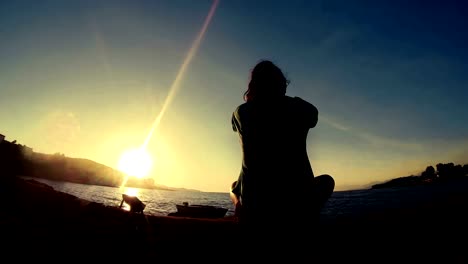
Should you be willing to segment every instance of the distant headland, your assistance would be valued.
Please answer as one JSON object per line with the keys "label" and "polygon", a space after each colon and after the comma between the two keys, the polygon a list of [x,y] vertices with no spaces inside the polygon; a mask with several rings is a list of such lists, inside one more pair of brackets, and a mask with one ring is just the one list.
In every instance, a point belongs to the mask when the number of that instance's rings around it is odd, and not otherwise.
{"label": "distant headland", "polygon": [[187,190],[183,188],[177,188],[156,184],[152,178],[147,178],[139,179],[135,177],[128,177],[120,171],[110,167],[88,159],[66,157],[63,153],[47,154],[34,152],[32,148],[24,145],[18,144],[16,140],[10,141],[6,140],[4,135],[0,134],[0,169],[4,172],[9,172],[12,174],[21,175],[51,180],[93,185],[116,187],[120,187],[126,179],[125,187],[131,187],[174,191],[177,190]]}
{"label": "distant headland", "polygon": [[[51,180],[93,185],[116,187],[120,187],[127,177],[125,186],[130,187],[165,190],[175,191],[176,190],[183,190],[198,191],[198,190],[170,187],[160,184],[156,184],[152,178],[147,178],[139,179],[135,177],[128,177],[122,172],[110,167],[88,159],[67,157],[63,153],[47,154],[34,152],[32,148],[24,145],[18,144],[16,140],[10,141],[6,140],[4,135],[0,134],[0,170],[7,173]],[[438,163],[435,167],[429,166],[418,175],[413,175],[395,178],[385,182],[372,185],[371,189],[425,185],[442,183],[454,180],[466,178],[468,175],[468,164],[463,165],[451,163]]]}
{"label": "distant headland", "polygon": [[418,175],[412,175],[404,177],[395,178],[386,182],[378,184],[372,185],[371,188],[376,189],[396,187],[400,187],[437,184],[466,178],[468,175],[468,164],[463,165],[459,164],[455,165],[452,161],[451,163],[438,163],[435,169],[433,166],[429,166],[423,171]]}

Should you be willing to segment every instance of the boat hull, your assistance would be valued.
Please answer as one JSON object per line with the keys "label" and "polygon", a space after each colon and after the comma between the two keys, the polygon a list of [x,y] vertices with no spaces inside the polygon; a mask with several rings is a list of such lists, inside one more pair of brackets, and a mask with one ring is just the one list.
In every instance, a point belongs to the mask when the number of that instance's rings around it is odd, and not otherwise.
{"label": "boat hull", "polygon": [[223,218],[227,212],[229,210],[228,209],[220,207],[209,206],[203,205],[176,205],[177,211],[176,213],[172,213],[168,215],[173,216],[190,217],[195,218]]}

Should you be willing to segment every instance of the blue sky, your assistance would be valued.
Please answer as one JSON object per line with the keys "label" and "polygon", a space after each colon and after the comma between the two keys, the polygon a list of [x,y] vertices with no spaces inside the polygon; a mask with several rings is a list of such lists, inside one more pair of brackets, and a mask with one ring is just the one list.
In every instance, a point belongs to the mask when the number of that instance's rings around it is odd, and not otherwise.
{"label": "blue sky", "polygon": [[[213,191],[226,191],[239,172],[241,158],[237,135],[231,131],[230,116],[235,107],[242,102],[242,95],[246,88],[249,71],[260,59],[272,59],[292,80],[287,94],[301,97],[316,105],[320,113],[318,126],[310,131],[308,142],[308,151],[316,174],[329,173],[335,177],[338,189],[361,188],[371,183],[419,172],[427,166],[442,162],[468,163],[468,108],[466,104],[468,97],[468,67],[467,4],[459,1],[226,1],[221,0],[201,44],[183,77],[180,86],[148,148],[155,161],[152,177],[161,184]],[[0,10],[0,133],[45,153],[62,152],[69,156],[88,158],[115,167],[120,154],[128,148],[141,144],[164,103],[169,90],[212,5],[212,1],[178,1],[1,1]]]}

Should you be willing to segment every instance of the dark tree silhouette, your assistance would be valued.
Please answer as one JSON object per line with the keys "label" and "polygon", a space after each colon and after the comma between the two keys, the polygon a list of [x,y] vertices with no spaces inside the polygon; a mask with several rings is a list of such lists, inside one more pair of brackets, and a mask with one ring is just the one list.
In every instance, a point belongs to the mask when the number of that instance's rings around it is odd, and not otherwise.
{"label": "dark tree silhouette", "polygon": [[465,176],[463,169],[464,168],[460,165],[456,165],[453,169],[453,177],[459,178]]}
{"label": "dark tree silhouette", "polygon": [[436,178],[436,172],[434,167],[432,166],[428,166],[424,172],[422,172],[421,177],[423,177],[425,179],[432,179]]}
{"label": "dark tree silhouette", "polygon": [[462,179],[468,176],[468,164],[463,165],[459,164],[455,165],[456,164],[452,163],[439,163],[436,165],[436,169],[432,166],[425,167],[427,168],[422,172],[420,176],[409,176],[396,178],[383,183],[377,184],[372,186],[372,188],[401,187],[402,186],[412,186],[424,184],[436,184],[440,182],[446,182],[448,181]]}
{"label": "dark tree silhouette", "polygon": [[458,178],[460,178],[466,175],[462,166],[460,165],[456,165],[453,163],[448,163],[444,164],[440,163],[436,165],[437,169],[437,173],[440,179],[443,180],[448,180]]}

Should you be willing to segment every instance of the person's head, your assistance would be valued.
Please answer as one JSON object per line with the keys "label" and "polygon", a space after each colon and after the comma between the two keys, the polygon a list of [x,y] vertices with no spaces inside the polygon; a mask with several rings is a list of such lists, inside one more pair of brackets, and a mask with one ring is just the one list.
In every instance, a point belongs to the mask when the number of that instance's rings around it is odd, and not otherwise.
{"label": "person's head", "polygon": [[268,99],[280,97],[286,95],[286,89],[289,83],[280,68],[276,66],[273,62],[266,60],[262,60],[252,69],[247,91],[244,94],[244,101],[250,101],[258,99]]}

